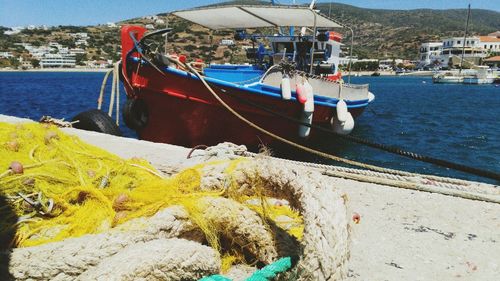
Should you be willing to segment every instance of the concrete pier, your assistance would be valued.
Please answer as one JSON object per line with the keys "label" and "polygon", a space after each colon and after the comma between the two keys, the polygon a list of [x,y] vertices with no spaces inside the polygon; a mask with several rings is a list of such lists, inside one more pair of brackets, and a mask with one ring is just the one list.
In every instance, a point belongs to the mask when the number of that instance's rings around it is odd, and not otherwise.
{"label": "concrete pier", "polygon": [[[352,233],[351,256],[349,264],[349,280],[498,280],[500,269],[500,204],[476,201],[433,193],[423,192],[334,177],[335,187],[347,194],[348,200],[347,205],[349,214],[359,213],[361,217],[359,224],[352,224]],[[185,159],[190,149],[172,145],[154,143],[68,128],[62,130],[67,133],[79,136],[84,141],[112,152],[123,158],[140,157],[146,159],[159,168],[189,166],[190,160]],[[0,122],[26,122],[30,120],[0,115]],[[498,187],[490,186],[493,196],[500,196]]]}

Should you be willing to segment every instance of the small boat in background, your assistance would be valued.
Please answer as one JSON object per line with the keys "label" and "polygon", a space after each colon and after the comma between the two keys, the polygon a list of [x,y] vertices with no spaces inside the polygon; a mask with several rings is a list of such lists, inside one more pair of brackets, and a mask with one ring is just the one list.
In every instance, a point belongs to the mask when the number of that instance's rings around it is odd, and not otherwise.
{"label": "small boat in background", "polygon": [[476,73],[474,75],[470,76],[465,76],[463,80],[464,85],[465,84],[492,84],[495,79],[496,76],[491,69],[487,66],[476,66],[475,69],[476,69]]}
{"label": "small boat in background", "polygon": [[432,79],[433,83],[451,83],[455,84],[459,83],[463,83],[464,79],[464,75],[460,75],[452,72],[443,72],[445,73],[440,73],[433,75]]}

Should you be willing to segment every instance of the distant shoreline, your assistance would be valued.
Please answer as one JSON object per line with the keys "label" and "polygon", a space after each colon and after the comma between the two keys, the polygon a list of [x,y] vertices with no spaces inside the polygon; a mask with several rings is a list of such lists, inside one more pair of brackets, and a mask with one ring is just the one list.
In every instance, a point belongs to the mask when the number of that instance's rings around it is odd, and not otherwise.
{"label": "distant shoreline", "polygon": [[112,69],[113,68],[97,68],[99,69],[93,68],[48,68],[44,69],[30,69],[26,70],[12,69],[0,69],[0,72],[106,72]]}
{"label": "distant shoreline", "polygon": [[[113,68],[52,68],[48,68],[46,69],[31,69],[27,70],[11,69],[0,69],[0,73],[3,72],[107,72]],[[382,76],[398,76],[394,71],[352,71],[351,76],[371,76],[374,72],[378,72]],[[432,76],[432,71],[418,71],[416,72],[404,73],[403,76]],[[343,77],[348,77],[348,71],[342,73]]]}

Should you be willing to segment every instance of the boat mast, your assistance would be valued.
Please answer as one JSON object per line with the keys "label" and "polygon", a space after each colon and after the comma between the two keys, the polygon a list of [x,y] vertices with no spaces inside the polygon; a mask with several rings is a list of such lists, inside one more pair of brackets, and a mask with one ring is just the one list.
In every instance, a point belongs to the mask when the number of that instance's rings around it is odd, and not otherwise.
{"label": "boat mast", "polygon": [[461,74],[465,52],[465,47],[467,36],[469,22],[471,10],[470,7],[470,3],[468,6],[468,12],[467,17],[465,30],[464,34],[464,38],[462,50],[462,54],[460,63],[459,74]]}

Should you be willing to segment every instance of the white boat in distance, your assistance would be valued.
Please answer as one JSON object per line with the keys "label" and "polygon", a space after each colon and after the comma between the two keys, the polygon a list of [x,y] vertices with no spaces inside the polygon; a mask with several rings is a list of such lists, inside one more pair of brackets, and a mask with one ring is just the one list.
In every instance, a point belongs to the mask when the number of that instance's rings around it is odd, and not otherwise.
{"label": "white boat in distance", "polygon": [[467,76],[463,77],[463,83],[466,84],[491,84],[495,81],[496,76],[493,71],[487,66],[476,66],[475,69],[476,69],[476,73],[475,74],[471,76]]}
{"label": "white boat in distance", "polygon": [[463,83],[464,81],[464,76],[462,75],[458,75],[452,72],[443,72],[445,73],[441,73],[433,75],[432,79],[433,83]]}

